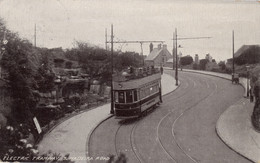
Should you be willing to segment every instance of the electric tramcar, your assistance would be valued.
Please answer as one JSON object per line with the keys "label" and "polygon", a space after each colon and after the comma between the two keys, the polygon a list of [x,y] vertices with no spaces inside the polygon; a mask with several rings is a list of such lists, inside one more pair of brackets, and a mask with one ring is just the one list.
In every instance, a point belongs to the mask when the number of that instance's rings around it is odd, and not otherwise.
{"label": "electric tramcar", "polygon": [[130,68],[129,73],[125,72],[119,75],[113,76],[113,86],[114,102],[115,116],[118,118],[132,118],[142,116],[140,115],[146,114],[149,109],[154,107],[162,101],[161,86],[161,74],[159,69],[151,67],[147,67],[145,68]]}

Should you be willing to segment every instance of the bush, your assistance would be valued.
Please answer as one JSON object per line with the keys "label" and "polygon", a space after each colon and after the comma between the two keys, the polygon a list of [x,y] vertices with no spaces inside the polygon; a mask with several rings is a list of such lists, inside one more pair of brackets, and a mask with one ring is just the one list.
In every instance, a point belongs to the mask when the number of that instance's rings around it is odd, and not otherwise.
{"label": "bush", "polygon": [[252,124],[256,130],[260,131],[260,109],[259,104],[256,104],[253,111],[251,118]]}
{"label": "bush", "polygon": [[206,69],[206,65],[209,61],[206,59],[201,59],[200,62],[200,68],[201,70],[205,70]]}
{"label": "bush", "polygon": [[180,60],[180,64],[184,66],[186,65],[190,65],[193,61],[193,58],[190,56],[183,56],[185,57],[181,57]]}
{"label": "bush", "polygon": [[[55,162],[62,163],[71,163],[73,162],[69,159],[69,155],[61,156],[60,154],[52,153],[50,150],[47,154],[40,155],[36,147],[32,141],[33,140],[30,140],[31,131],[26,124],[21,124],[18,126],[7,126],[6,128],[2,128],[0,131],[1,136],[0,139],[0,160],[5,161],[16,162],[14,161],[21,162],[40,162],[57,163]],[[15,160],[11,157],[14,156],[20,156],[24,157],[19,159]]]}
{"label": "bush", "polygon": [[199,65],[197,64],[193,64],[193,68],[194,70],[198,70],[199,69]]}

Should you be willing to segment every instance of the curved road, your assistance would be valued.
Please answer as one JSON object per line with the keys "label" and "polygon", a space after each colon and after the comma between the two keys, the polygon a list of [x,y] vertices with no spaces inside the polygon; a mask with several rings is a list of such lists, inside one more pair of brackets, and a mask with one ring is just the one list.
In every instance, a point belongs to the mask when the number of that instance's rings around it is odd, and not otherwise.
{"label": "curved road", "polygon": [[[118,155],[122,152],[126,155],[129,163],[148,162],[152,162],[157,163],[162,162],[177,163],[197,163],[206,162],[204,163],[214,162],[229,163],[227,162],[245,163],[249,161],[236,153],[229,148],[220,140],[215,131],[215,126],[219,117],[224,110],[237,101],[242,98],[243,92],[243,88],[239,85],[233,85],[230,81],[215,77],[199,74],[184,72],[179,72],[179,79],[181,83],[179,88],[173,92],[163,97],[163,103],[156,109],[143,118],[129,121],[124,121],[113,118],[109,119],[96,128],[92,134],[89,141],[89,156],[96,158],[97,157],[108,156],[109,154]],[[169,70],[165,73],[172,73]]]}

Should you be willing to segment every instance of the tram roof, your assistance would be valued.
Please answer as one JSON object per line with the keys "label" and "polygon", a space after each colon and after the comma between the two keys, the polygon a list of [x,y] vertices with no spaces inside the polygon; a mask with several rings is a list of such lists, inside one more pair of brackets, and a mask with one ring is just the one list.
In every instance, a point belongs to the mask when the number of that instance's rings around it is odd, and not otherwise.
{"label": "tram roof", "polygon": [[148,85],[152,83],[157,82],[161,79],[161,73],[156,73],[151,75],[150,75],[140,78],[124,81],[113,81],[113,86],[114,88],[112,89],[117,90],[127,90],[140,88],[146,85]]}

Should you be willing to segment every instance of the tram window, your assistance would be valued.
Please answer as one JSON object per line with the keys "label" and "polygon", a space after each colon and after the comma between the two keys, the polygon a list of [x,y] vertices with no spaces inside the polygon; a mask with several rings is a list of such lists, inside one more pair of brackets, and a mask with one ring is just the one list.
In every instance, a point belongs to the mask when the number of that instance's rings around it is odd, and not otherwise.
{"label": "tram window", "polygon": [[114,94],[115,100],[115,102],[118,103],[119,102],[118,97],[118,93],[119,92],[115,91],[115,96]]}
{"label": "tram window", "polygon": [[140,90],[140,98],[141,100],[144,96],[144,90]]}
{"label": "tram window", "polygon": [[126,103],[132,103],[133,101],[133,95],[132,91],[126,91]]}
{"label": "tram window", "polygon": [[125,103],[125,101],[124,92],[119,92],[118,95],[118,99],[119,103]]}
{"label": "tram window", "polygon": [[137,91],[135,89],[134,94],[134,101],[137,101],[138,97],[137,96]]}

